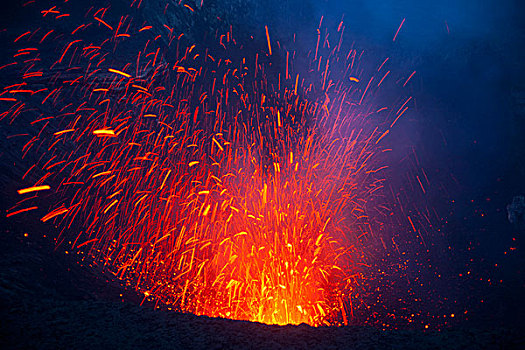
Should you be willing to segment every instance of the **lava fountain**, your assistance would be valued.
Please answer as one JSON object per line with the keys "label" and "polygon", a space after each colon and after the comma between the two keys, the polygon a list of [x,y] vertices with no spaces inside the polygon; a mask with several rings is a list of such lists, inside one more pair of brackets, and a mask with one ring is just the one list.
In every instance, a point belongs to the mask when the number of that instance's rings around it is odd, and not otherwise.
{"label": "lava fountain", "polygon": [[[19,82],[4,89],[0,98],[8,106],[0,116],[3,121],[30,123],[32,135],[23,148],[23,156],[35,161],[22,178],[32,185],[19,191],[24,198],[7,215],[11,216],[38,209],[34,201],[52,197],[54,204],[41,219],[62,228],[57,243],[69,245],[85,259],[103,267],[147,297],[181,312],[276,324],[345,325],[352,319],[352,295],[366,283],[367,243],[373,235],[364,206],[383,189],[381,140],[407,108],[379,108],[369,98],[388,75],[382,65],[367,78],[356,49],[342,50],[344,23],[338,27],[339,38],[333,43],[319,33],[316,48],[310,54],[307,70],[294,62],[295,53],[272,41],[267,27],[263,46],[253,51],[236,42],[232,29],[217,37],[215,45],[195,44],[168,26],[159,29],[128,16],[110,16],[111,8],[91,8],[84,14],[65,13],[67,4],[40,12],[49,28],[31,29],[14,40],[21,48],[3,69],[17,71]],[[187,6],[177,9],[192,17],[196,10]],[[131,3],[133,10],[140,11],[140,2]],[[52,60],[46,54],[51,48],[55,48]],[[127,54],[140,45],[131,57]]]}

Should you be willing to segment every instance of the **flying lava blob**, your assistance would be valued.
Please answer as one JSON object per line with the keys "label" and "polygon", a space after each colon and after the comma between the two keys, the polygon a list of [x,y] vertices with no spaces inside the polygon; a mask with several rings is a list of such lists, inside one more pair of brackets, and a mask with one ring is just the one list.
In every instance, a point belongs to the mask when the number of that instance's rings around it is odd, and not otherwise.
{"label": "flying lava blob", "polygon": [[[320,34],[306,68],[294,63],[296,52],[287,50],[271,38],[268,26],[260,48],[252,50],[235,41],[232,29],[217,36],[215,47],[192,42],[172,27],[157,28],[127,16],[111,17],[112,8],[91,8],[84,14],[65,13],[67,4],[42,11],[42,28],[33,28],[16,38],[16,45],[24,46],[14,54],[13,62],[1,68],[19,73],[19,83],[4,88],[0,98],[7,107],[1,117],[5,121],[28,120],[33,134],[23,148],[23,156],[36,160],[23,177],[36,179],[33,186],[18,190],[21,196],[39,198],[47,194],[55,203],[40,220],[57,224],[62,229],[58,243],[67,244],[148,297],[182,312],[275,324],[339,325],[351,322],[355,292],[366,285],[367,244],[374,235],[368,221],[366,204],[383,190],[381,140],[408,108],[407,101],[401,108],[379,107],[369,99],[389,74],[382,65],[367,77],[357,49],[342,50],[344,24],[339,25],[337,41],[332,42]],[[23,199],[7,216],[38,209]],[[141,10],[141,2],[131,3],[134,12]],[[196,10],[187,6],[181,9],[191,16]]]}

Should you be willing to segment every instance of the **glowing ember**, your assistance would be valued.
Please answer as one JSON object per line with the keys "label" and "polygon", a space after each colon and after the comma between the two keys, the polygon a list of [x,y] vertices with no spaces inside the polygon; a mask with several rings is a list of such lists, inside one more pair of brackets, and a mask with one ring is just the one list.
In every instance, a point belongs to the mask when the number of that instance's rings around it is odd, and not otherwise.
{"label": "glowing ember", "polygon": [[[368,104],[367,97],[390,73],[377,70],[379,77],[364,77],[357,50],[341,51],[343,24],[339,26],[336,45],[320,37],[308,70],[294,67],[295,52],[288,52],[272,41],[271,28],[265,27],[266,36],[259,52],[251,52],[236,43],[232,31],[218,37],[219,46],[212,49],[189,43],[170,28],[168,37],[151,37],[152,26],[134,24],[127,15],[117,21],[108,18],[108,8],[90,9],[83,24],[69,29],[33,30],[19,36],[16,41],[30,46],[15,53],[15,64],[22,74],[20,83],[6,88],[0,98],[11,106],[0,117],[15,120],[27,110],[23,97],[28,94],[40,97],[43,114],[31,122],[35,136],[24,146],[24,154],[35,151],[41,158],[23,177],[37,176],[34,186],[18,190],[21,195],[52,188],[58,201],[41,221],[55,220],[63,229],[59,242],[64,240],[144,294],[177,310],[198,314],[272,323],[347,324],[353,315],[352,297],[359,285],[367,281],[360,268],[367,262],[366,243],[371,233],[364,204],[383,187],[378,172],[384,168],[377,158],[383,153],[378,144],[406,110],[406,103],[396,113]],[[39,59],[40,47],[54,41],[60,44],[54,63]],[[130,62],[120,62],[119,49],[130,43],[145,43]],[[41,13],[50,21],[59,21],[65,14],[56,6]],[[9,216],[38,208],[13,208]],[[99,41],[90,33],[105,34]]]}

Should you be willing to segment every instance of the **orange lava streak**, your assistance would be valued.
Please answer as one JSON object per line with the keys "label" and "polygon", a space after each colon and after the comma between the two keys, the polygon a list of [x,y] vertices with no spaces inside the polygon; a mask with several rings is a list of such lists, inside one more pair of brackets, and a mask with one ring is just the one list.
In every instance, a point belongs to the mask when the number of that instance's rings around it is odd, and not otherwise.
{"label": "orange lava streak", "polygon": [[100,130],[94,130],[93,133],[94,135],[101,136],[115,136],[115,132],[112,130],[102,129],[98,129]]}
{"label": "orange lava streak", "polygon": [[31,207],[22,209],[6,214],[6,217],[10,217],[21,213],[37,209],[39,208],[35,206],[33,207]]}
{"label": "orange lava streak", "polygon": [[272,54],[272,49],[270,39],[269,33],[268,26],[265,26],[265,29],[267,41],[269,53],[270,57]]}
{"label": "orange lava streak", "polygon": [[18,190],[16,191],[20,194],[24,194],[33,192],[46,190],[50,189],[50,186],[48,185],[42,185],[40,186],[35,186]]}
{"label": "orange lava streak", "polygon": [[131,75],[126,73],[119,70],[113,69],[114,68],[109,68],[108,71],[113,73],[121,75],[127,78],[130,78],[131,76]]}
{"label": "orange lava streak", "polygon": [[64,214],[68,212],[68,209],[64,207],[62,207],[54,210],[43,217],[41,219],[42,222],[45,222],[57,216]]}

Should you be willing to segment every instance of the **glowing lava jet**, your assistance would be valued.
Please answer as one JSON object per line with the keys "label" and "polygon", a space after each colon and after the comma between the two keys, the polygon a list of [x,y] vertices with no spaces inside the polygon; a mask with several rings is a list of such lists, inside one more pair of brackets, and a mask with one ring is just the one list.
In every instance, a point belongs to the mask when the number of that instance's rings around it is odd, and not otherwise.
{"label": "glowing lava jet", "polygon": [[[92,8],[70,28],[32,30],[16,39],[17,45],[25,45],[14,58],[20,77],[19,83],[4,90],[0,98],[12,104],[1,117],[6,120],[25,119],[26,99],[38,100],[42,114],[31,122],[34,137],[23,147],[24,154],[35,152],[39,159],[23,178],[36,178],[33,187],[20,191],[22,195],[51,188],[56,204],[41,221],[55,221],[63,229],[58,241],[65,241],[91,261],[100,264],[140,292],[177,310],[196,314],[270,323],[347,324],[352,314],[352,295],[364,278],[361,269],[367,258],[364,243],[372,235],[364,205],[382,189],[379,141],[389,132],[384,120],[398,119],[407,109],[390,114],[390,108],[377,108],[367,101],[371,91],[377,89],[389,74],[377,69],[378,77],[363,77],[357,50],[341,51],[343,24],[339,26],[340,37],[335,44],[320,36],[308,70],[294,65],[295,52],[273,46],[266,27],[266,46],[254,53],[235,42],[231,31],[217,38],[218,46],[212,49],[187,43],[170,28],[169,36],[151,35],[155,28],[147,24],[135,25],[130,16],[108,18],[110,10]],[[144,43],[129,62],[123,62],[119,48],[130,43]],[[41,48],[57,46],[53,61],[40,60]],[[45,15],[59,22],[64,10],[56,7]],[[23,200],[8,215],[34,209]],[[106,34],[86,38],[91,31]]]}

